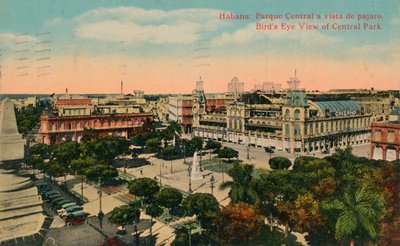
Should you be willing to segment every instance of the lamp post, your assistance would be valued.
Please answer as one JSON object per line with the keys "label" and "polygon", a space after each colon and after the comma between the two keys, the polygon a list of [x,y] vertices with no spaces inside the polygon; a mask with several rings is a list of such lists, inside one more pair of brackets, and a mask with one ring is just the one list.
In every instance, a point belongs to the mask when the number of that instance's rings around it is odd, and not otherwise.
{"label": "lamp post", "polygon": [[199,161],[200,171],[203,171],[202,164],[202,153],[200,149],[199,152]]}
{"label": "lamp post", "polygon": [[186,164],[186,147],[184,143],[182,143],[183,147],[183,154],[184,160],[184,164]]}
{"label": "lamp post", "polygon": [[211,194],[213,195],[214,186],[215,180],[214,176],[212,175],[210,179],[211,185]]}
{"label": "lamp post", "polygon": [[188,169],[189,184],[189,187],[188,192],[191,193],[192,193],[192,188],[191,184],[192,186],[191,179],[191,174],[192,168],[191,164],[189,164]]}
{"label": "lamp post", "polygon": [[222,182],[224,182],[224,168],[225,170],[224,166],[225,166],[222,161],[220,161],[222,173]]}
{"label": "lamp post", "polygon": [[160,179],[159,182],[161,187],[162,185],[162,174],[161,161],[159,164],[160,166],[160,170],[159,168],[160,174]]}
{"label": "lamp post", "polygon": [[250,142],[249,144],[250,140],[248,136],[247,135],[246,142],[246,146],[247,156],[247,160],[250,160],[249,150],[250,146]]}
{"label": "lamp post", "polygon": [[102,198],[101,183],[102,185],[101,181],[101,177],[99,177],[99,188],[98,192],[99,198],[99,211],[98,216],[100,228],[102,229],[103,221],[104,214],[102,210]]}

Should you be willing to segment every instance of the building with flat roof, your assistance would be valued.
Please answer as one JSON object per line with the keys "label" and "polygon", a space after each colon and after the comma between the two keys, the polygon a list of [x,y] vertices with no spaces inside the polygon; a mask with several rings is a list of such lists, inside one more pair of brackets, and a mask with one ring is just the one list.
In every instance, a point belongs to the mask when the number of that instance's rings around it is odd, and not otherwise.
{"label": "building with flat roof", "polygon": [[371,125],[371,133],[370,154],[370,158],[373,159],[387,160],[388,161],[399,160],[400,142],[400,107],[395,107],[392,111],[389,116],[389,122],[373,122]]}

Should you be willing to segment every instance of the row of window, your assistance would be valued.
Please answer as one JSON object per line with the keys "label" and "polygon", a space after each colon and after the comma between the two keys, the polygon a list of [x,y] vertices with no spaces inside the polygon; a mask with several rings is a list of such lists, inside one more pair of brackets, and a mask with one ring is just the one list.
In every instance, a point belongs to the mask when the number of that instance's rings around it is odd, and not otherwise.
{"label": "row of window", "polygon": [[[394,142],[395,136],[395,132],[393,130],[389,130],[388,132],[387,130],[387,138],[386,138],[388,142]],[[382,139],[382,135],[383,135],[381,131],[382,130],[375,130],[374,133],[374,140],[379,141]]]}
{"label": "row of window", "polygon": [[[317,134],[327,132],[346,130],[363,127],[368,127],[370,123],[370,119],[365,118],[363,119],[357,118],[359,119],[339,120],[327,122],[313,123],[306,125],[305,126],[304,131],[304,135],[313,134]],[[300,135],[300,125],[295,123],[294,128],[294,135],[296,136]],[[288,136],[290,131],[289,128],[289,124],[285,124],[285,135]]]}
{"label": "row of window", "polygon": [[[91,126],[88,121],[78,122],[62,122],[56,123],[52,122],[50,130],[54,131],[55,130],[66,130],[77,129],[93,127],[110,127],[114,122],[114,126],[118,125],[121,126],[128,123],[128,121],[121,121],[123,120],[113,121],[110,120],[106,121],[101,121],[95,120]],[[136,125],[140,124],[140,120],[133,120],[130,122],[132,122]]]}

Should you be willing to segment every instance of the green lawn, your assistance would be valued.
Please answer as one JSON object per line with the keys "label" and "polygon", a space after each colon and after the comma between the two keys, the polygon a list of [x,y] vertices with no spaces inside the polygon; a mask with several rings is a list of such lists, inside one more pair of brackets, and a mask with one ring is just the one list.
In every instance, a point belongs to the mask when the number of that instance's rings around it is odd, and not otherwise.
{"label": "green lawn", "polygon": [[[216,157],[215,157],[211,159],[202,160],[202,162],[201,163],[204,169],[219,173],[223,172],[226,173],[233,167],[233,164],[237,161],[228,162]],[[253,177],[257,179],[258,178],[259,178],[261,174],[266,173],[269,171],[264,169],[259,168],[255,168],[253,173]]]}

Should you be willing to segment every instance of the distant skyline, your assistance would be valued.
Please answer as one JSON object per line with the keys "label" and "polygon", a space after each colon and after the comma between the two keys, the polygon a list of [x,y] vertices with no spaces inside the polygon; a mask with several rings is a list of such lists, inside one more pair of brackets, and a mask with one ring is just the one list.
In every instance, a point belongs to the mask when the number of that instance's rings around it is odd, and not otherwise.
{"label": "distant skyline", "polygon": [[[268,82],[280,83],[283,87],[287,87],[286,81],[293,76],[295,68],[301,82],[300,87],[309,90],[347,89],[351,88],[400,89],[400,3],[396,0],[363,0],[343,1],[321,0],[317,1],[303,0],[267,0],[243,1],[202,1],[188,0],[184,1],[150,0],[146,1],[118,0],[112,1],[10,0],[0,0],[0,94],[49,93],[63,93],[67,87],[71,94],[88,93],[120,93],[120,81],[124,81],[124,92],[128,93],[134,90],[144,90],[146,94],[171,93],[189,93],[195,88],[195,84],[201,75],[206,92],[225,92],[231,79],[236,76],[245,84],[245,90],[250,90],[257,84]],[[383,30],[311,31],[276,31],[256,30],[255,26],[258,21],[254,15],[258,12],[265,14],[307,14],[312,13],[329,14],[380,14],[384,17],[379,21]],[[220,13],[248,14],[249,20],[220,20]],[[314,20],[310,23],[336,22],[341,23],[355,23],[359,21],[333,20]],[[369,24],[375,24],[378,20],[369,20]],[[297,21],[283,20],[291,24]]]}

